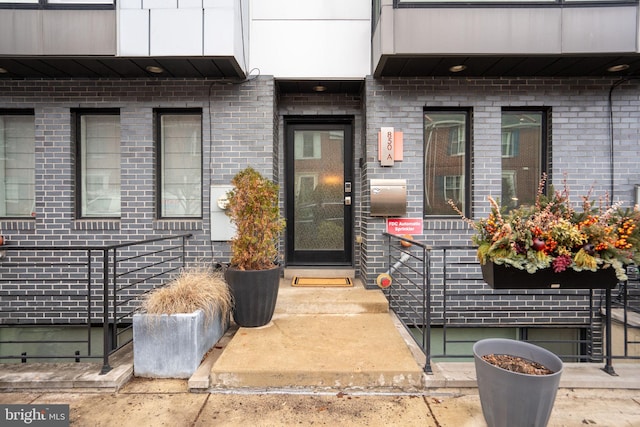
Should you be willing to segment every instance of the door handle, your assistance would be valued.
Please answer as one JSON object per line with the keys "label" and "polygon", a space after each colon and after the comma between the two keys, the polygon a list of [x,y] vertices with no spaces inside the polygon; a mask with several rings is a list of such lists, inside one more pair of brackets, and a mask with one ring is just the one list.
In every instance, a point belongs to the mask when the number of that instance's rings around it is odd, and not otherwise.
{"label": "door handle", "polygon": [[344,204],[347,206],[350,206],[351,204],[351,196],[346,196],[344,200]]}

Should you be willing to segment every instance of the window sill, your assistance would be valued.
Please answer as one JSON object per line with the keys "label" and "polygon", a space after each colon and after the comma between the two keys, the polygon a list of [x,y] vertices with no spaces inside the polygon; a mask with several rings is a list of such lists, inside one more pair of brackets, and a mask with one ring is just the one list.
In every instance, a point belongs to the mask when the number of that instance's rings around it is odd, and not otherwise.
{"label": "window sill", "polygon": [[424,217],[424,230],[468,230],[472,228],[460,218],[459,217],[451,218],[442,217],[438,218],[430,217]]}
{"label": "window sill", "polygon": [[170,231],[188,231],[203,230],[203,223],[202,219],[161,219],[159,220],[155,220],[153,224],[153,230]]}
{"label": "window sill", "polygon": [[74,220],[72,228],[75,230],[120,230],[120,219],[100,219],[96,218],[94,219],[88,219]]}
{"label": "window sill", "polygon": [[35,219],[31,218],[17,219],[12,219],[6,218],[4,219],[0,219],[0,230],[3,231],[12,230],[16,231],[33,230],[36,228],[36,224]]}

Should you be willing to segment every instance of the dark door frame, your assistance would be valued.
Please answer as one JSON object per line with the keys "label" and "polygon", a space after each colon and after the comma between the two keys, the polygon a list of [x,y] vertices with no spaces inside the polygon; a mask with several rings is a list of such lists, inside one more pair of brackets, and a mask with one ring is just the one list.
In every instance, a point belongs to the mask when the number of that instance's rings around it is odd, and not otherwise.
{"label": "dark door frame", "polygon": [[[355,195],[354,170],[353,154],[354,150],[354,116],[336,115],[321,115],[317,116],[284,116],[285,138],[285,208],[287,221],[286,236],[286,265],[313,266],[325,266],[329,265],[342,266],[353,266],[354,258],[354,250],[353,235]],[[294,205],[293,201],[295,180],[293,176],[294,150],[293,137],[293,131],[302,126],[316,127],[328,127],[334,125],[345,129],[344,152],[344,182],[351,182],[351,192],[347,195],[351,196],[351,204],[345,207],[344,240],[344,250],[342,254],[332,254],[322,253],[324,260],[318,261],[319,254],[312,251],[302,254],[294,250],[294,235],[292,220],[294,216]]]}

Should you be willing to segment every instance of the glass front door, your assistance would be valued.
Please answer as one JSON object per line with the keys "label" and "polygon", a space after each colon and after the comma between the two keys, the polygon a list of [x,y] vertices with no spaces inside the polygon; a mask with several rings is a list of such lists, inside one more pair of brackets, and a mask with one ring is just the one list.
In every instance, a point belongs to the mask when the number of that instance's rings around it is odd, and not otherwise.
{"label": "glass front door", "polygon": [[313,265],[352,264],[352,205],[353,201],[351,175],[351,123],[306,122],[293,121],[287,124],[287,265]]}

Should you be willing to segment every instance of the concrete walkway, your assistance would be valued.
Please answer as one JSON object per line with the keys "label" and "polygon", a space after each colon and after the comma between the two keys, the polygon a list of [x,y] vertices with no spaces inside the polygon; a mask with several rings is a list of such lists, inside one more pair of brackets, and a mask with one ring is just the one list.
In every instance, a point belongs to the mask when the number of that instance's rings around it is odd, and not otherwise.
{"label": "concrete walkway", "polygon": [[419,366],[390,316],[386,299],[380,291],[365,290],[358,279],[353,288],[293,288],[290,281],[282,279],[275,315],[270,324],[260,328],[240,328],[211,368],[211,386],[217,388],[277,388],[359,390],[417,391],[423,387],[423,369]]}
{"label": "concrete walkway", "polygon": [[[389,311],[383,293],[362,288],[292,288],[288,282],[282,282],[274,322],[262,328],[232,328],[208,355],[198,371],[188,380],[172,380],[133,378],[131,349],[126,349],[112,359],[113,370],[108,375],[99,375],[100,366],[80,364],[45,365],[0,365],[0,404],[69,404],[71,425],[84,426],[286,426],[301,425],[474,427],[485,426],[477,393],[473,363],[433,363],[433,375],[422,374],[424,358]],[[614,362],[617,377],[602,372],[602,364],[566,364],[549,426],[640,426],[640,364]]]}

